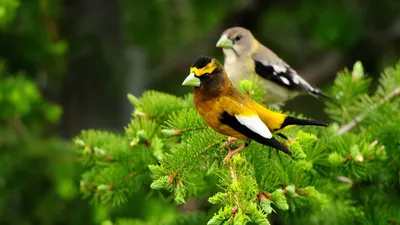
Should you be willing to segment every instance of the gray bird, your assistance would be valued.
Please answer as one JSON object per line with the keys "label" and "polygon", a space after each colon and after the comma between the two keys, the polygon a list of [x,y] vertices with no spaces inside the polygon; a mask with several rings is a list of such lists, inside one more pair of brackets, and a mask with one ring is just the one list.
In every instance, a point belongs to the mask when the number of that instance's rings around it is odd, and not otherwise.
{"label": "gray bird", "polygon": [[331,98],[313,85],[310,84],[300,76],[298,75],[296,71],[269,49],[256,40],[250,31],[241,27],[233,27],[224,31],[217,43],[216,46],[222,48],[225,57],[224,64],[225,69],[234,86],[238,86],[241,80],[254,78],[261,80],[266,89],[266,93],[265,100],[267,105],[280,105],[296,96],[300,94],[309,94],[315,97],[323,96],[322,97]]}

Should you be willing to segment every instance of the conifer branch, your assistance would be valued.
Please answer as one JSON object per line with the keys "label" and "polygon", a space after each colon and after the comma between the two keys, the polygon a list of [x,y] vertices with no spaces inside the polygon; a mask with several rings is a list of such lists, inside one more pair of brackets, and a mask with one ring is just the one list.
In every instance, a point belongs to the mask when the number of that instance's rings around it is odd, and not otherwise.
{"label": "conifer branch", "polygon": [[90,192],[96,192],[97,189],[96,186],[87,184],[83,184],[85,183],[81,181],[80,187]]}
{"label": "conifer branch", "polygon": [[190,128],[184,129],[179,131],[182,133],[186,132],[195,131],[207,129],[210,127],[207,126],[201,126],[203,127]]}
{"label": "conifer branch", "polygon": [[97,147],[93,147],[93,148],[87,144],[83,145],[89,150],[81,156],[86,159],[87,155],[86,153],[88,153],[91,155],[95,155],[98,159],[104,158],[103,159],[109,162],[113,162],[114,161],[112,157],[108,155],[107,155],[105,151]]}
{"label": "conifer branch", "polygon": [[[344,107],[328,104],[328,113],[333,121],[342,121],[345,114],[346,121],[355,120],[339,129],[340,135],[351,130],[362,120],[366,131],[359,135],[338,136],[325,136],[319,139],[312,132],[296,131],[296,137],[291,139],[290,147],[295,154],[295,160],[284,159],[279,162],[277,157],[260,157],[260,150],[268,150],[256,143],[248,146],[244,154],[236,154],[229,160],[221,161],[230,149],[236,149],[242,141],[221,136],[207,127],[190,102],[192,97],[182,98],[152,91],[148,92],[140,99],[131,98],[138,112],[125,131],[125,136],[99,131],[84,132],[74,141],[86,156],[86,160],[82,160],[89,170],[82,176],[81,191],[85,197],[90,197],[97,203],[105,203],[112,201],[113,205],[118,205],[128,201],[128,196],[148,186],[148,180],[153,179],[150,188],[156,190],[164,189],[170,192],[177,204],[182,204],[193,199],[202,198],[206,192],[215,194],[207,199],[212,204],[221,206],[207,224],[212,225],[250,223],[264,225],[271,224],[266,217],[275,211],[282,222],[292,222],[305,223],[312,217],[319,223],[324,223],[328,214],[348,221],[348,215],[354,216],[354,209],[362,215],[375,209],[386,218],[396,218],[399,206],[392,204],[381,207],[381,199],[372,199],[363,192],[355,193],[361,201],[357,202],[347,193],[350,188],[361,192],[364,183],[381,184],[387,185],[397,178],[398,160],[396,153],[397,142],[391,142],[399,139],[398,125],[400,121],[396,107],[399,99],[389,101],[400,95],[400,63],[394,70],[390,69],[384,73],[377,91],[372,97],[366,95],[371,80],[354,68],[352,75],[347,69],[336,79],[333,91]],[[257,89],[250,81],[240,87],[244,90],[248,90],[252,98],[258,98]],[[128,139],[138,146],[133,149],[127,144]],[[362,221],[359,217],[355,216],[349,223]],[[387,166],[383,173],[378,166]],[[111,163],[105,158],[105,154],[111,157]],[[328,131],[338,133],[337,127]],[[373,204],[364,205],[367,200]],[[168,119],[162,116],[168,114]],[[198,224],[194,222],[186,224]]]}
{"label": "conifer branch", "polygon": [[[353,129],[357,124],[363,120],[370,111],[370,110],[367,111],[355,117],[355,119],[344,125],[339,129],[338,134],[339,136]],[[374,105],[371,109],[374,109],[382,105],[387,102],[392,100],[400,95],[400,87],[398,88],[397,88],[378,103],[379,104]]]}
{"label": "conifer branch", "polygon": [[[201,150],[190,160],[188,161],[191,161],[197,158],[201,155],[205,153],[210,149],[221,143],[225,138],[222,138],[217,141],[212,143],[211,143]],[[188,164],[184,163],[183,163],[179,171],[176,172],[178,173],[183,170],[186,166]]]}
{"label": "conifer branch", "polygon": [[140,174],[144,173],[148,171],[148,167],[143,168],[142,170],[133,172],[124,177],[120,179],[120,183],[123,183],[135,177]]}
{"label": "conifer branch", "polygon": [[[234,200],[235,204],[234,209],[233,207],[231,218],[230,216],[229,220],[233,220],[236,215],[238,212],[240,205],[240,198],[237,193],[233,193]],[[232,183],[235,184],[239,182],[237,176],[236,172],[233,166],[234,166],[234,163],[231,163],[229,167],[230,174],[231,180],[232,178]]]}
{"label": "conifer branch", "polygon": [[210,127],[206,126],[203,126],[199,127],[189,128],[178,130],[172,129],[164,129],[160,131],[165,135],[170,136],[178,136],[186,132],[188,132],[197,131],[207,129]]}

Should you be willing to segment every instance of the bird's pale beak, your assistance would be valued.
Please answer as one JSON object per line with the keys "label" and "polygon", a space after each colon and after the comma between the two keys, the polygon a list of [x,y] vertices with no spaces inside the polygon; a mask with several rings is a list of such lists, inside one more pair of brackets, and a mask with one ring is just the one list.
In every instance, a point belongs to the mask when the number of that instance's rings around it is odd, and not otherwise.
{"label": "bird's pale beak", "polygon": [[218,41],[216,45],[216,47],[225,48],[231,48],[233,47],[233,43],[232,40],[231,40],[226,36],[228,35],[222,35],[220,39]]}
{"label": "bird's pale beak", "polygon": [[200,79],[196,77],[194,73],[190,73],[183,82],[182,85],[184,86],[188,86],[199,87],[200,85]]}

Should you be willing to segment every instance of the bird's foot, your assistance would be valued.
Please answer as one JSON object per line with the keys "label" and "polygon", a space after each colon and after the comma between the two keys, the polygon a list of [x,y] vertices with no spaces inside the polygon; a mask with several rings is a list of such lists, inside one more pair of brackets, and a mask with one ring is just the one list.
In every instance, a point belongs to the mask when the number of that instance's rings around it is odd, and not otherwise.
{"label": "bird's foot", "polygon": [[228,161],[235,155],[241,151],[247,146],[245,144],[232,151],[230,149],[229,151],[225,158],[224,157],[223,165],[224,163],[224,167]]}
{"label": "bird's foot", "polygon": [[228,137],[228,139],[224,144],[227,146],[231,146],[237,142],[239,140],[237,138],[233,137]]}

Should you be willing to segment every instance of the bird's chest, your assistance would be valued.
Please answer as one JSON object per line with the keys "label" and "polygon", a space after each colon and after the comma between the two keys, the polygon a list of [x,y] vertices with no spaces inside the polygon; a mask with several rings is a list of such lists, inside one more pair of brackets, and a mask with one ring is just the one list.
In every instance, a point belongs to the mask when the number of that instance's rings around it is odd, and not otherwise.
{"label": "bird's chest", "polygon": [[235,137],[241,139],[246,139],[246,137],[234,130],[226,124],[222,124],[220,120],[222,115],[225,111],[225,110],[220,103],[219,99],[217,98],[210,100],[201,99],[200,96],[196,98],[196,94],[195,96],[195,105],[198,112],[203,119],[211,128],[220,133],[229,136]]}
{"label": "bird's chest", "polygon": [[253,74],[254,63],[250,60],[242,59],[235,57],[226,57],[225,59],[224,66],[228,76],[233,84],[237,87],[239,85],[241,80],[250,78],[249,77],[249,75]]}
{"label": "bird's chest", "polygon": [[206,99],[196,98],[196,95],[195,98],[195,105],[198,112],[201,116],[207,123],[209,126],[214,127],[218,126],[220,114],[222,114],[223,109],[220,106],[217,99],[208,100]]}

